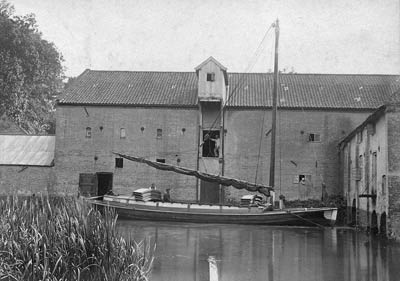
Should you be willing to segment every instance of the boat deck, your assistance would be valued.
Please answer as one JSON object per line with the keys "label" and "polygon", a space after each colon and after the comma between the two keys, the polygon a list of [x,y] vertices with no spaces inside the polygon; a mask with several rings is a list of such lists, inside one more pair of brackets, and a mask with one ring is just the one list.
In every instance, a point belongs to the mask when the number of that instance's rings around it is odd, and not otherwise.
{"label": "boat deck", "polygon": [[221,214],[255,214],[259,215],[261,214],[268,215],[292,213],[294,214],[308,212],[314,212],[329,211],[336,208],[325,207],[327,208],[293,208],[281,210],[277,209],[265,212],[263,207],[242,207],[223,205],[194,204],[190,203],[185,203],[155,202],[149,201],[145,202],[141,201],[136,201],[134,196],[111,196],[105,195],[102,203],[98,202],[96,203],[106,206],[125,208],[128,209],[141,209],[157,211],[169,212],[192,213]]}

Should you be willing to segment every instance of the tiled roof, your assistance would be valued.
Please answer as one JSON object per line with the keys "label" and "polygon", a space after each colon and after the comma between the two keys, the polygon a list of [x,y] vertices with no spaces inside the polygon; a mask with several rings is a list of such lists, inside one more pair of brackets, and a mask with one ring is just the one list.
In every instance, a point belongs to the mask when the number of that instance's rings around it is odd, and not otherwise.
{"label": "tiled roof", "polygon": [[197,105],[197,78],[195,73],[183,72],[140,72],[118,71],[97,71],[87,70],[80,75],[66,91],[59,104],[86,104],[109,105],[153,105],[170,106],[174,105],[179,106],[193,106]]}
{"label": "tiled roof", "polygon": [[12,165],[35,166],[51,166],[54,159],[55,143],[55,136],[45,136],[23,135],[0,135],[0,165]]}
{"label": "tiled roof", "polygon": [[[312,108],[369,109],[378,107],[387,101],[396,90],[400,88],[400,76],[392,75],[359,75],[325,74],[280,74],[278,86],[278,105],[283,108]],[[272,106],[273,74],[260,74],[256,73],[248,74],[232,73],[228,75],[230,83],[230,96],[228,105],[238,107],[249,107]]]}
{"label": "tiled roof", "polygon": [[[98,71],[86,70],[66,91],[59,104],[115,105],[150,106],[197,106],[197,77],[195,72],[138,72],[116,71]],[[354,75],[332,74],[280,74],[278,88],[279,94],[278,101],[279,107],[293,108],[371,109],[376,108],[388,101],[396,90],[400,89],[400,76],[394,75]],[[273,74],[257,73],[228,73],[229,93],[228,107],[270,107],[272,103]]]}

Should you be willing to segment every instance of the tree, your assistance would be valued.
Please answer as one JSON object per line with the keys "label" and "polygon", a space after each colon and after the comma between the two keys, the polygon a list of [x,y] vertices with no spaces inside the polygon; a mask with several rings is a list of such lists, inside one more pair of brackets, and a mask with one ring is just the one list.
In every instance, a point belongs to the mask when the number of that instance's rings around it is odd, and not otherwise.
{"label": "tree", "polygon": [[55,97],[60,91],[62,87],[63,70],[62,65],[63,60],[62,56],[53,44],[43,39],[41,34],[38,29],[34,15],[16,16],[12,5],[3,0],[0,3],[0,112],[4,112],[18,124],[23,128],[32,133],[54,133],[54,103]]}

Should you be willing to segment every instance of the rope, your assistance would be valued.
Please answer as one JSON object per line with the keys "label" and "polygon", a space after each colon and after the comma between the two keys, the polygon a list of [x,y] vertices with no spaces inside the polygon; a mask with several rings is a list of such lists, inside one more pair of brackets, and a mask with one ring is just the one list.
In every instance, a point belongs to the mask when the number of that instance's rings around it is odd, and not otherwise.
{"label": "rope", "polygon": [[315,225],[321,228],[325,228],[324,226],[320,224],[307,219],[300,216],[289,211],[286,211],[287,213],[299,218],[305,221]]}
{"label": "rope", "polygon": [[[253,55],[253,57],[251,60],[244,73],[248,73],[254,66],[254,65],[257,61],[257,59],[263,49],[262,46],[268,35],[273,26],[271,25],[265,33],[262,39]],[[224,104],[223,107],[227,106],[226,105],[230,100],[232,98],[237,94],[237,90],[238,90],[245,77],[245,75],[241,75],[233,90],[232,90]],[[189,154],[197,152],[197,150],[186,150],[184,151],[180,151],[165,153],[162,154],[166,156],[177,154]],[[215,126],[216,123],[220,118],[222,114],[222,110],[220,110],[218,115],[217,116],[214,120],[212,124],[209,128],[207,134],[209,134],[210,136],[211,130],[216,127]],[[156,156],[158,155],[145,155],[141,157],[147,158]]]}
{"label": "rope", "polygon": [[[250,62],[244,73],[248,73],[254,66],[254,65],[257,61],[258,58],[261,53],[262,49],[262,46],[269,32],[272,29],[273,25],[272,23],[271,25],[266,32],[253,55],[253,57],[250,61]],[[240,84],[242,83],[245,77],[245,75],[241,75],[233,90],[232,90],[224,104],[223,107],[224,108],[232,97],[236,94]],[[214,128],[216,123],[220,118],[222,114],[222,110],[220,110],[219,113],[213,122],[208,131],[208,134],[210,134],[211,130]]]}
{"label": "rope", "polygon": [[[260,162],[261,149],[263,134],[264,127],[265,121],[266,110],[264,110],[263,118],[262,121],[261,126],[261,130],[260,137],[258,154],[257,158],[257,162],[255,178],[255,184],[257,181],[259,164]],[[272,61],[273,55],[275,51],[273,47],[273,41],[271,41],[272,45],[270,49],[271,51],[270,55],[270,59],[269,63],[273,62]],[[271,130],[270,128],[270,130],[269,133]]]}
{"label": "rope", "polygon": [[259,166],[261,152],[261,148],[263,136],[264,125],[265,119],[266,111],[264,111],[263,117],[261,125],[261,129],[260,136],[259,145],[257,161],[256,171],[255,176],[255,181],[253,182],[257,183],[258,170]]}

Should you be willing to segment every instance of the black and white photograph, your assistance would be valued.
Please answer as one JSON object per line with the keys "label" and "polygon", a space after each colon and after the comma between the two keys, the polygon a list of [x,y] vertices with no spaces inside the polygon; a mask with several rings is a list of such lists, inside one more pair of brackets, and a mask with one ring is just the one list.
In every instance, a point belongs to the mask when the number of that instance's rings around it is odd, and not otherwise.
{"label": "black and white photograph", "polygon": [[397,281],[400,275],[400,68],[400,0],[248,0],[0,0],[0,281],[38,280],[220,281]]}

